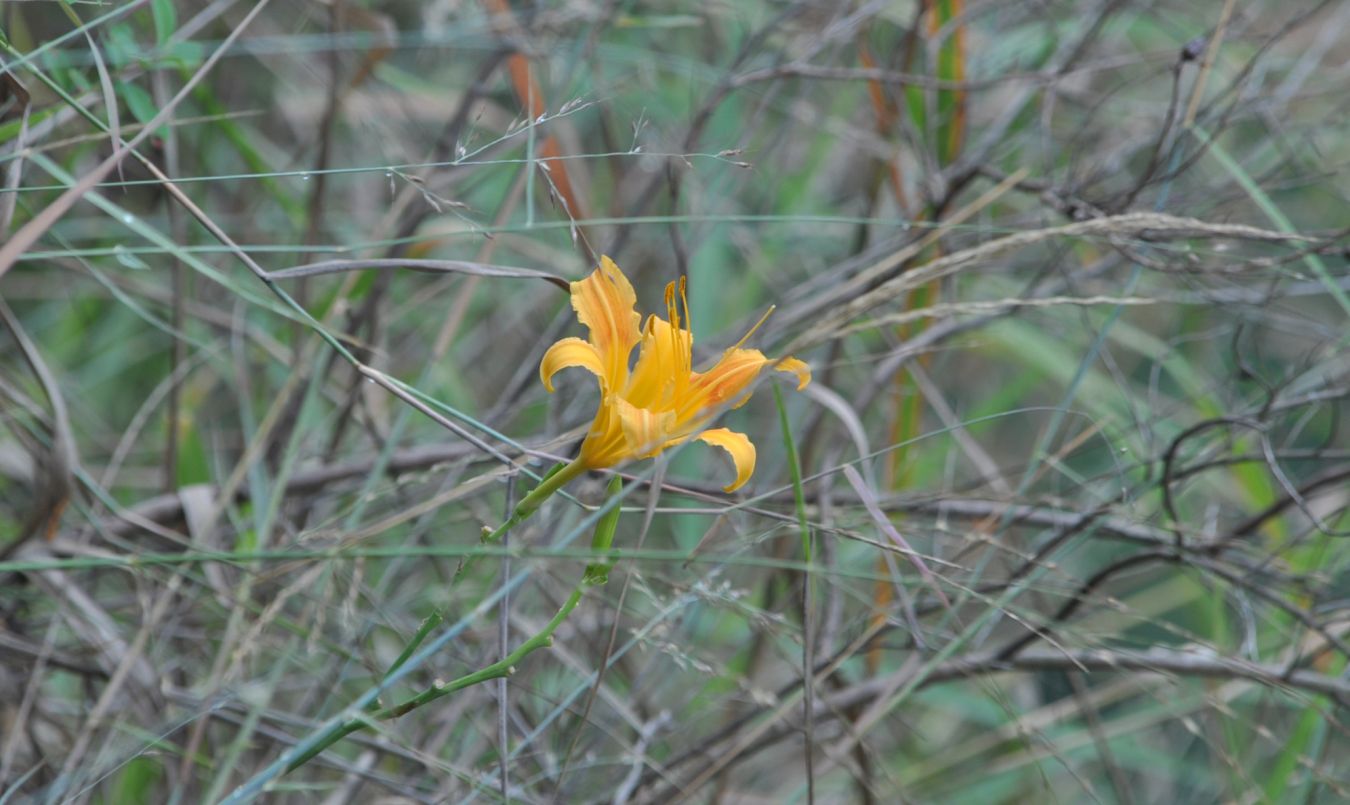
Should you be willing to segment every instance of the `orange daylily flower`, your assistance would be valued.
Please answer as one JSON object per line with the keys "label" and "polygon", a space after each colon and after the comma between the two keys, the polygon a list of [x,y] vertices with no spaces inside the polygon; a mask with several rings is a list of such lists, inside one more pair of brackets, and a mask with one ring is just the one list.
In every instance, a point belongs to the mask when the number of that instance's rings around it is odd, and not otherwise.
{"label": "orange daylily flower", "polygon": [[[741,348],[741,342],[725,351],[718,362],[703,373],[692,370],[693,341],[683,281],[666,285],[667,320],[651,314],[641,328],[634,289],[617,265],[607,257],[602,257],[600,266],[585,279],[571,283],[571,300],[580,322],[590,330],[589,340],[567,337],[552,345],[541,360],[540,375],[545,388],[552,393],[552,377],[563,368],[582,367],[597,375],[602,401],[575,463],[590,469],[610,467],[631,459],[652,457],[665,449],[694,438],[725,450],[733,461],[737,479],[724,490],[730,492],[742,486],[752,474],[756,459],[755,447],[745,435],[725,428],[706,429],[711,420],[724,409],[738,407],[750,399],[749,387],[765,367],[797,375],[799,391],[810,382],[810,368],[797,358],[768,359],[758,350]],[[639,347],[638,358],[630,369],[629,359],[635,345]],[[677,295],[683,307],[683,320],[676,303]]]}

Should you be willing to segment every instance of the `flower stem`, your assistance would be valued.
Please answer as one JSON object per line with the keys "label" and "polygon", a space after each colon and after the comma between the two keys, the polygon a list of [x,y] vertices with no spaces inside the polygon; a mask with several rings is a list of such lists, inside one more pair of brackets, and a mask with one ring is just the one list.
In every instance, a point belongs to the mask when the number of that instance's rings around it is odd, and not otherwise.
{"label": "flower stem", "polygon": [[495,542],[510,529],[522,522],[535,512],[545,500],[582,473],[588,468],[577,459],[544,476],[538,485],[519,502],[508,519],[495,530],[485,532],[481,539],[483,544]]}
{"label": "flower stem", "polygon": [[[484,546],[497,541],[508,531],[528,518],[541,506],[543,502],[573,479],[580,475],[589,468],[579,458],[566,465],[558,465],[541,479],[540,483],[519,502],[513,510],[509,518],[494,530],[490,530],[484,527],[480,541]],[[467,571],[474,557],[466,556],[461,560],[451,583],[457,582]]]}
{"label": "flower stem", "polygon": [[393,718],[403,715],[428,703],[462,689],[492,679],[506,677],[514,673],[516,664],[534,651],[551,646],[553,633],[578,604],[589,584],[580,582],[547,625],[500,661],[449,682],[438,682],[415,696],[398,704],[340,722],[329,729],[315,745],[292,761],[286,768],[287,773],[304,764],[347,735],[372,725],[372,720]]}
{"label": "flower stem", "polygon": [[[614,500],[612,506],[597,523],[593,535],[591,547],[597,560],[587,565],[583,575],[583,583],[594,586],[606,584],[608,578],[608,574],[614,563],[614,558],[610,550],[613,542],[621,510],[619,501]],[[613,475],[607,488],[607,500],[612,500],[618,496],[622,488],[622,478],[618,475]]]}
{"label": "flower stem", "polygon": [[[303,765],[346,736],[364,728],[373,726],[376,720],[399,717],[435,700],[464,688],[494,679],[507,677],[514,673],[516,664],[535,651],[552,645],[552,635],[578,604],[587,589],[605,583],[614,560],[611,550],[620,510],[617,500],[597,525],[591,544],[599,559],[586,567],[583,577],[557,612],[543,628],[500,661],[449,682],[437,682],[417,695],[398,704],[361,713],[331,726],[311,747],[288,764],[285,771],[291,771]],[[587,468],[577,460],[546,475],[539,485],[518,504],[506,522],[496,530],[484,533],[483,543],[495,541],[510,528],[527,518],[551,495]],[[441,620],[440,614],[426,618],[416,635],[388,672],[386,676],[407,662],[415,649]],[[607,497],[612,499],[621,492],[621,479],[616,475],[609,484]]]}

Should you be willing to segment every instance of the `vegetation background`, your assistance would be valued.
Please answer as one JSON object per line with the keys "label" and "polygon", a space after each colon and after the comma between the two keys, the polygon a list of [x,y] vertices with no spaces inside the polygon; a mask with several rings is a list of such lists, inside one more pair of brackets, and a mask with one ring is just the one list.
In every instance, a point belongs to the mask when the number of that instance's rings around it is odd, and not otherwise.
{"label": "vegetation background", "polygon": [[[1050,802],[1329,802],[1350,800],[1350,440],[1348,436],[1350,4],[1328,0],[1079,0],[827,2],[111,0],[3,3],[0,26],[0,802]],[[550,397],[536,379],[543,349],[580,329],[555,278],[579,279],[606,253],[636,282],[642,310],[660,310],[664,284],[686,275],[700,356],[711,359],[775,304],[753,343],[812,363],[814,385],[777,403],[771,378],[726,422],[757,442],[760,466],[744,490],[722,494],[732,470],[718,451],[697,447],[625,466],[616,569],[513,672],[385,719],[374,711],[493,664],[537,635],[580,579],[607,475],[586,477],[492,550],[477,540],[553,461],[572,455],[597,402],[590,376],[568,373]],[[366,727],[286,769],[353,715]]]}

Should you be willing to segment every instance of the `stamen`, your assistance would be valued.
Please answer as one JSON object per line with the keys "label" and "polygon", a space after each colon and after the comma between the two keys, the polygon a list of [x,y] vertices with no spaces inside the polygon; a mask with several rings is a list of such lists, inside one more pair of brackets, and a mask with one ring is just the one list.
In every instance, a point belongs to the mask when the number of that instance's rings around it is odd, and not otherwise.
{"label": "stamen", "polygon": [[678,312],[674,301],[675,289],[675,283],[671,282],[666,285],[664,296],[669,320],[672,327],[678,328],[679,324]]}
{"label": "stamen", "polygon": [[687,298],[687,276],[682,275],[679,280],[679,293],[684,311],[685,329],[692,333],[693,329],[692,319]]}
{"label": "stamen", "polygon": [[677,325],[672,332],[675,343],[676,366],[675,389],[683,389],[687,383],[688,377],[692,369],[692,321],[687,298],[687,275],[681,275],[679,279],[679,294],[684,312],[684,326],[683,330],[689,332],[689,344],[685,343],[683,332]]}
{"label": "stamen", "polygon": [[[675,300],[676,282],[670,282],[665,289],[665,298],[670,326],[669,340],[670,344],[670,354],[675,363],[674,368],[677,376],[680,371],[680,349],[679,332],[680,326],[679,315]],[[669,393],[671,378],[668,378],[665,384],[666,393]]]}
{"label": "stamen", "polygon": [[729,349],[738,349],[759,329],[774,311],[777,306],[771,305],[763,315],[737,343]]}

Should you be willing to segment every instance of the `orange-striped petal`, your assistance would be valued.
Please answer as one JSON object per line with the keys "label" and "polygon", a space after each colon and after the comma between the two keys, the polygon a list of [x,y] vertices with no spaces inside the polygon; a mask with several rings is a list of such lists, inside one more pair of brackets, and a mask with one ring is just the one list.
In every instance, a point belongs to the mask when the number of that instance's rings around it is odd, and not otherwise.
{"label": "orange-striped petal", "polygon": [[540,365],[540,379],[548,392],[553,393],[552,377],[560,370],[571,367],[580,367],[589,370],[599,378],[603,393],[606,389],[605,367],[595,347],[580,338],[568,337],[560,340],[552,345],[545,354]]}
{"label": "orange-striped petal", "polygon": [[758,350],[733,347],[727,350],[719,361],[706,372],[693,374],[693,380],[679,407],[679,415],[682,422],[697,422],[700,416],[722,406],[734,409],[744,404],[749,398],[749,388],[764,367],[770,364],[774,370],[796,374],[799,390],[805,387],[811,379],[809,366],[799,359],[787,357],[772,362]]}
{"label": "orange-striped petal", "polygon": [[732,431],[726,428],[717,428],[705,431],[697,437],[700,441],[723,449],[729,454],[735,467],[736,475],[735,482],[723,488],[725,492],[732,492],[745,484],[753,472],[756,461],[756,450],[753,444],[745,434]]}
{"label": "orange-striped petal", "polygon": [[603,366],[603,376],[609,389],[621,389],[627,380],[629,354],[640,339],[639,323],[641,318],[635,309],[636,296],[633,288],[618,266],[609,257],[602,257],[600,266],[583,280],[571,283],[571,301],[581,323],[590,329],[590,343],[594,346]]}
{"label": "orange-striped petal", "polygon": [[726,351],[718,362],[706,372],[695,374],[688,393],[680,408],[680,419],[685,420],[694,419],[720,406],[737,407],[747,399],[745,392],[768,361],[759,350],[751,349],[731,348]]}
{"label": "orange-striped petal", "polygon": [[675,422],[675,413],[668,411],[660,412],[638,407],[618,397],[612,397],[607,403],[613,405],[613,413],[618,417],[624,436],[627,458],[644,458],[653,456],[662,451],[671,437]]}

